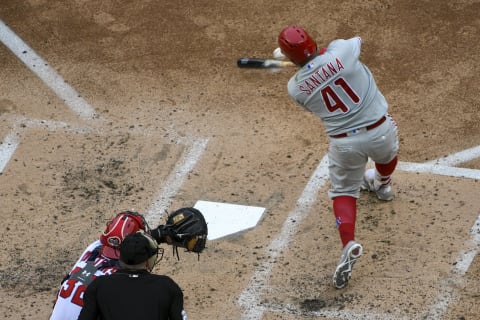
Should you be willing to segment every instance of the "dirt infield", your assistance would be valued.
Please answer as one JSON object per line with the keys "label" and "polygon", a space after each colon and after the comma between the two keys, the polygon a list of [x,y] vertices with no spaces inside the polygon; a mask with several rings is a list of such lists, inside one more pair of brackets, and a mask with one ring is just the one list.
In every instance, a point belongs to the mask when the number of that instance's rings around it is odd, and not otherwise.
{"label": "dirt infield", "polygon": [[[210,242],[202,257],[181,252],[179,262],[167,247],[163,261],[154,270],[173,277],[185,292],[185,307],[190,320],[217,319],[271,320],[276,319],[477,319],[480,312],[480,262],[478,257],[480,230],[480,126],[478,86],[480,82],[479,2],[475,0],[449,1],[330,1],[223,1],[1,0],[0,19],[6,26],[0,28],[0,154],[0,216],[4,222],[0,234],[0,313],[4,319],[48,319],[59,283],[85,247],[99,236],[106,223],[118,210],[131,209],[153,216],[203,200],[264,207],[266,212],[256,228]],[[395,201],[385,203],[366,193],[359,199],[357,239],[364,247],[364,254],[356,265],[348,288],[335,291],[331,281],[341,248],[327,191],[326,164],[327,142],[321,122],[295,105],[288,96],[285,85],[295,68],[276,70],[249,70],[237,68],[236,59],[243,56],[271,57],[278,32],[286,25],[295,23],[306,27],[323,46],[335,38],[363,37],[362,60],[369,66],[390,105],[390,111],[399,125],[401,166],[394,176]],[[21,46],[5,31],[7,27],[29,47]]]}

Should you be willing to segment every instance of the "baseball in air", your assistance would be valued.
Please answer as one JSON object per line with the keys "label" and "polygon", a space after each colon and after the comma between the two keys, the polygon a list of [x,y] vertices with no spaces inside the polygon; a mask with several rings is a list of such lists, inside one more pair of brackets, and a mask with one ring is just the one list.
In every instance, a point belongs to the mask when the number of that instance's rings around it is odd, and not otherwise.
{"label": "baseball in air", "polygon": [[281,50],[279,47],[277,48],[273,51],[273,55],[274,59],[280,60],[284,60],[286,57],[281,51]]}

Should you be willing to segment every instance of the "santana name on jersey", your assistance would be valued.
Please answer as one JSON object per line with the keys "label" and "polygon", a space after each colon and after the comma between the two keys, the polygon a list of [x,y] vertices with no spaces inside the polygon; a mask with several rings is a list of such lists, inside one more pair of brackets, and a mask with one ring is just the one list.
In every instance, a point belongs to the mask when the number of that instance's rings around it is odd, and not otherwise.
{"label": "santana name on jersey", "polygon": [[[343,64],[338,57],[334,59],[336,60],[328,63],[320,69],[319,69],[301,84],[298,87],[299,90],[309,95],[320,85],[329,79],[334,76],[344,68]],[[312,68],[313,66],[309,64],[307,67]]]}

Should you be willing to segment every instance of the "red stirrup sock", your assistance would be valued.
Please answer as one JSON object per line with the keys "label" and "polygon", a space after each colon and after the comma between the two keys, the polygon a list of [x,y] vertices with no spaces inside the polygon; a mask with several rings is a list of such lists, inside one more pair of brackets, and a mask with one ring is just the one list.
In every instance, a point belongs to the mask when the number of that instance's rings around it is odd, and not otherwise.
{"label": "red stirrup sock", "polygon": [[391,175],[394,171],[396,167],[398,161],[398,157],[396,155],[389,163],[385,164],[383,164],[375,163],[376,173],[376,175],[375,180],[379,181],[381,184],[385,184],[389,183],[391,179]]}
{"label": "red stirrup sock", "polygon": [[355,239],[356,208],[356,198],[349,196],[338,196],[333,199],[333,211],[336,218],[336,225],[339,232],[343,247],[350,241]]}

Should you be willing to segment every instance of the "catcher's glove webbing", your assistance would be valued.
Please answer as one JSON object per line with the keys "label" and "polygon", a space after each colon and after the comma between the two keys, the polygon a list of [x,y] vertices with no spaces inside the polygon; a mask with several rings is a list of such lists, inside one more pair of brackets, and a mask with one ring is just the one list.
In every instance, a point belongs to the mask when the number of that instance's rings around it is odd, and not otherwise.
{"label": "catcher's glove webbing", "polygon": [[169,244],[173,246],[174,251],[179,259],[178,252],[178,247],[183,248],[190,252],[194,252],[199,254],[205,249],[208,232],[208,229],[206,221],[203,215],[199,210],[192,207],[186,207],[177,210],[168,215],[165,226],[161,226],[161,233],[165,235],[166,241]]}

